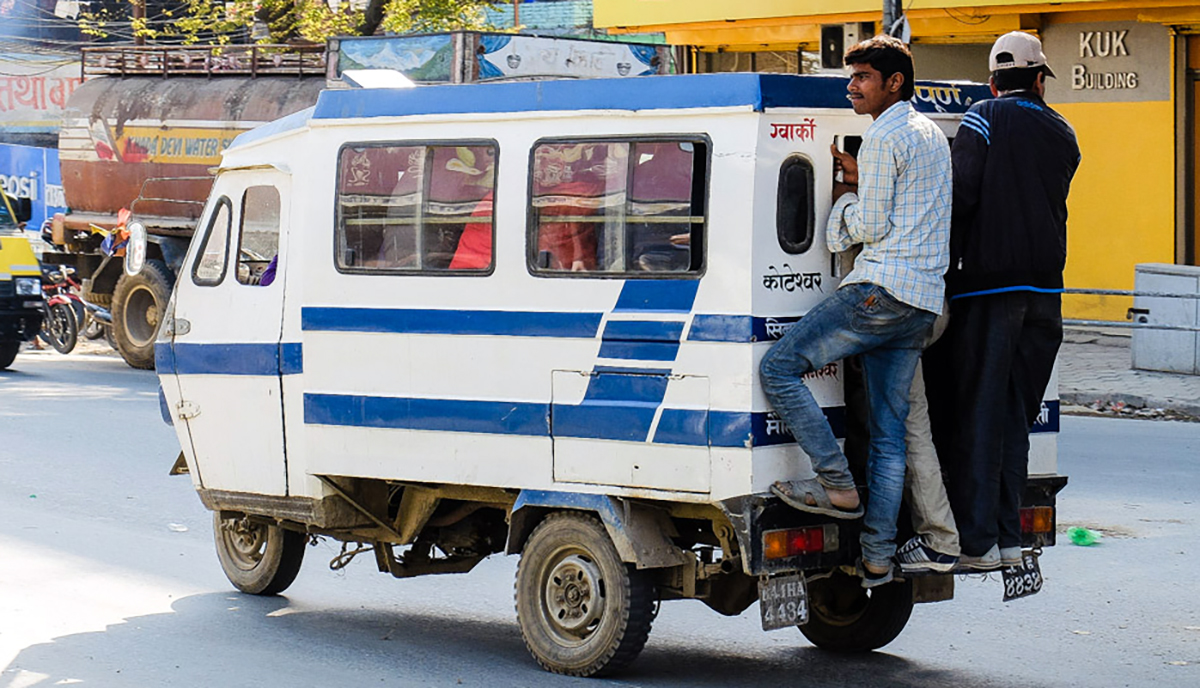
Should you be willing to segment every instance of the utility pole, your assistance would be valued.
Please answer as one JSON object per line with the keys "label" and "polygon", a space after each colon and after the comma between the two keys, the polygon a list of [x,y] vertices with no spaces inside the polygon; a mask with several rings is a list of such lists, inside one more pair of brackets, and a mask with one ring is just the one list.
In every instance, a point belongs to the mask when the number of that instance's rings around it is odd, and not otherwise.
{"label": "utility pole", "polygon": [[520,26],[520,18],[519,14],[520,10],[520,0],[513,0],[514,14],[514,29],[519,30]]}
{"label": "utility pole", "polygon": [[[134,0],[132,7],[132,16],[136,24],[136,20],[145,18],[145,0]],[[134,36],[134,45],[141,46],[145,45],[145,39],[144,35],[139,34]]]}
{"label": "utility pole", "polygon": [[898,23],[903,16],[902,0],[883,0],[883,18],[881,32],[886,35],[895,36],[900,32],[900,27]]}

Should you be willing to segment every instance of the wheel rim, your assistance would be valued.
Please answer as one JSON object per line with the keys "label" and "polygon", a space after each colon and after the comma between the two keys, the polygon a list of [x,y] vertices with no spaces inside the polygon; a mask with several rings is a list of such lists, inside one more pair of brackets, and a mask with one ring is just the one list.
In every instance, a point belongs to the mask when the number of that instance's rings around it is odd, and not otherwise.
{"label": "wheel rim", "polygon": [[68,319],[70,317],[62,308],[55,306],[50,309],[47,329],[50,339],[51,345],[57,350],[62,350],[66,345],[69,328]]}
{"label": "wheel rim", "polygon": [[603,619],[606,603],[604,579],[599,567],[589,554],[574,548],[562,550],[552,557],[545,568],[545,580],[541,600],[542,614],[548,628],[558,641],[566,645],[579,645],[586,641],[599,627]]}
{"label": "wheel rim", "polygon": [[230,561],[241,570],[251,571],[263,560],[268,542],[268,526],[251,523],[247,518],[221,521],[221,534],[223,546],[229,556]]}
{"label": "wheel rim", "polygon": [[159,311],[157,302],[152,291],[145,287],[137,287],[129,293],[124,311],[124,320],[125,330],[133,346],[142,347],[150,344],[156,333],[159,321]]}

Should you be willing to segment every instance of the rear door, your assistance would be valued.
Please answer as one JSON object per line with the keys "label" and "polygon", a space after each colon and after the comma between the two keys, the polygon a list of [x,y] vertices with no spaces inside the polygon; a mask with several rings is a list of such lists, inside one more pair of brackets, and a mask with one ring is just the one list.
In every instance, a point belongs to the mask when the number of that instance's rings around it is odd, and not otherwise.
{"label": "rear door", "polygon": [[[287,494],[286,461],[282,421],[281,376],[289,362],[280,353],[285,258],[280,241],[280,228],[287,225],[290,176],[273,169],[223,172],[214,186],[212,197],[178,280],[171,364],[178,379],[180,398],[173,415],[185,419],[202,486],[208,489],[274,495]],[[273,270],[277,279],[263,278]]]}

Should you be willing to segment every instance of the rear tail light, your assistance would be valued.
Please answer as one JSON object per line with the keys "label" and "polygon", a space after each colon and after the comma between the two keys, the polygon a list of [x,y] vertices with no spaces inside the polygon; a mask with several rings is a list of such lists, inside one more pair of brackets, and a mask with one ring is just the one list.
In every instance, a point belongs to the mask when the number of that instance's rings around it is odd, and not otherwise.
{"label": "rear tail light", "polygon": [[780,559],[805,554],[811,554],[838,550],[838,531],[835,525],[823,525],[792,529],[768,531],[763,534],[763,550],[765,559]]}
{"label": "rear tail light", "polygon": [[1021,529],[1023,534],[1046,534],[1054,531],[1054,507],[1041,506],[1039,507],[1029,507],[1020,509]]}

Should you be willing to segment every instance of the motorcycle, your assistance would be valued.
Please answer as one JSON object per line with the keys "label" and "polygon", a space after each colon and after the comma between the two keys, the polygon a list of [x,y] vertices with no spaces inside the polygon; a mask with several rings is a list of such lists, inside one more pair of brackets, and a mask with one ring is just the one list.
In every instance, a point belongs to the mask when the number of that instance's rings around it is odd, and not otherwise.
{"label": "motorcycle", "polygon": [[[86,301],[79,295],[82,290],[81,285],[74,279],[75,269],[61,264],[56,268],[43,268],[43,285],[46,314],[43,324],[43,339],[58,351],[65,354],[74,349],[80,334],[90,340],[104,337],[115,350],[115,343],[112,333],[112,316],[108,309]],[[67,310],[71,313],[68,319]]]}
{"label": "motorcycle", "polygon": [[53,347],[58,353],[69,354],[75,347],[78,340],[78,329],[79,321],[74,304],[78,297],[70,293],[64,278],[64,271],[70,269],[62,266],[57,270],[44,265],[42,269],[43,306],[43,318],[39,338]]}

